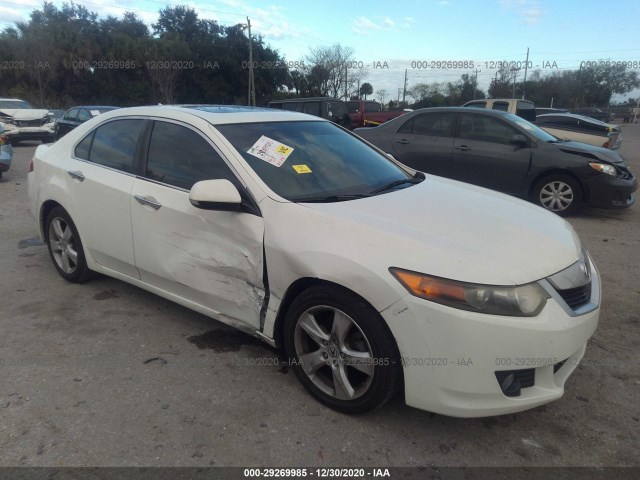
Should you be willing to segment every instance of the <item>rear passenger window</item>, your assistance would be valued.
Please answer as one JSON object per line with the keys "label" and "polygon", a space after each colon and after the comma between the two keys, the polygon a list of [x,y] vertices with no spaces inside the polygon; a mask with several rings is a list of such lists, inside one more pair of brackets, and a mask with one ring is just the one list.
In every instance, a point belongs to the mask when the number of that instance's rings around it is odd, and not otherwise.
{"label": "rear passenger window", "polygon": [[508,112],[509,106],[510,105],[506,102],[494,102],[492,108],[494,110],[496,110]]}
{"label": "rear passenger window", "polygon": [[155,121],[150,142],[147,165],[147,177],[160,182],[188,190],[198,181],[212,179],[226,179],[237,185],[237,179],[223,159],[205,139],[193,130],[182,126],[166,122]]}
{"label": "rear passenger window", "polygon": [[89,155],[89,161],[105,166],[130,173],[134,171],[134,159],[138,138],[144,127],[145,121],[136,119],[126,119],[113,121],[98,127],[95,132]]}
{"label": "rear passenger window", "polygon": [[76,147],[74,152],[76,157],[81,159],[88,160],[90,151],[91,145],[95,131],[85,137]]}
{"label": "rear passenger window", "polygon": [[417,135],[443,137],[454,137],[453,130],[455,122],[455,114],[451,113],[440,114],[432,113],[417,115],[405,123],[398,131],[398,133],[413,134]]}
{"label": "rear passenger window", "polygon": [[428,136],[449,137],[453,137],[453,130],[455,118],[455,114],[423,114],[415,117],[413,124],[413,134]]}

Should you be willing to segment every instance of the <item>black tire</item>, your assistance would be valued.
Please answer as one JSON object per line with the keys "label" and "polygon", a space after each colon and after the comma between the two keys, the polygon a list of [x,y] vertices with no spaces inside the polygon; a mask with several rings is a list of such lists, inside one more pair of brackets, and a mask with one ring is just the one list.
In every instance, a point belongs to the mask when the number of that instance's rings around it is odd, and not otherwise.
{"label": "black tire", "polygon": [[543,178],[537,182],[533,190],[533,201],[544,208],[561,216],[567,216],[577,211],[582,205],[582,191],[580,185],[573,177],[562,174],[554,174]]}
{"label": "black tire", "polygon": [[[305,388],[322,403],[335,410],[346,413],[364,413],[380,407],[396,394],[401,387],[403,375],[398,348],[392,334],[384,320],[374,308],[357,295],[341,287],[329,285],[310,287],[295,299],[288,310],[284,325],[284,346],[296,375]],[[312,324],[310,318],[320,330],[315,341],[307,329]],[[307,373],[304,368],[311,369],[313,364],[320,365],[313,372]]]}
{"label": "black tire", "polygon": [[68,281],[75,283],[81,283],[90,279],[93,273],[87,266],[82,243],[75,225],[66,210],[59,205],[50,211],[46,219],[44,233],[50,256],[55,267],[59,274]]}

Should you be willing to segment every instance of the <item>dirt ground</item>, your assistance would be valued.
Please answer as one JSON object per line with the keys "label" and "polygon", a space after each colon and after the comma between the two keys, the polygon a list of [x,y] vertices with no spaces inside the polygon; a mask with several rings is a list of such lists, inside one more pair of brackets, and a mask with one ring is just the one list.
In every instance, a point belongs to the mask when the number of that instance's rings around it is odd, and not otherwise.
{"label": "dirt ground", "polygon": [[[603,303],[599,327],[589,343],[585,359],[567,383],[565,396],[558,401],[520,414],[474,420],[449,418],[409,408],[398,397],[380,410],[363,416],[345,416],[321,406],[305,392],[292,373],[278,365],[279,352],[217,322],[117,280],[101,277],[85,285],[68,284],[55,272],[45,248],[37,239],[34,223],[27,210],[26,169],[36,145],[16,146],[13,167],[0,181],[0,466],[537,466],[639,466],[640,394],[640,204],[625,211],[587,210],[569,219],[596,261],[603,279]],[[640,125],[623,125],[623,153],[636,174],[640,173]]]}

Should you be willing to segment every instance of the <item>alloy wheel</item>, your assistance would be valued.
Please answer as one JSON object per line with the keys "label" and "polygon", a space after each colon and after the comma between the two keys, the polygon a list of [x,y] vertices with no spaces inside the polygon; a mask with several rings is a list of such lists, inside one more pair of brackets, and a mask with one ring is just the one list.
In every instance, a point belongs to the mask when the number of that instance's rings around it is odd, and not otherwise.
{"label": "alloy wheel", "polygon": [[52,254],[59,268],[66,274],[73,274],[76,269],[78,261],[78,255],[75,244],[75,238],[72,229],[63,218],[55,217],[50,223],[48,238]]}
{"label": "alloy wheel", "polygon": [[308,309],[301,315],[296,323],[294,334],[294,346],[298,362],[310,381],[324,393],[339,400],[352,400],[362,396],[368,391],[374,376],[375,364],[370,344],[366,337],[354,320],[341,310],[328,306],[320,305]]}

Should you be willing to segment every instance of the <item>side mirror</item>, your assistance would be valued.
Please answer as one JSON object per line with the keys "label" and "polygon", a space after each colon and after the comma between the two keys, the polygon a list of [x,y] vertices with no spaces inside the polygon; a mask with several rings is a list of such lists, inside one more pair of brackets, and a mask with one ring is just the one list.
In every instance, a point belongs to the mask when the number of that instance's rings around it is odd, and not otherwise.
{"label": "side mirror", "polygon": [[233,211],[239,211],[242,200],[238,190],[229,180],[223,179],[218,179],[214,180],[206,180],[195,183],[190,191],[189,198],[192,205],[198,208],[210,210]]}
{"label": "side mirror", "polygon": [[518,146],[525,146],[529,144],[527,137],[521,134],[514,134],[511,138],[511,143]]}

